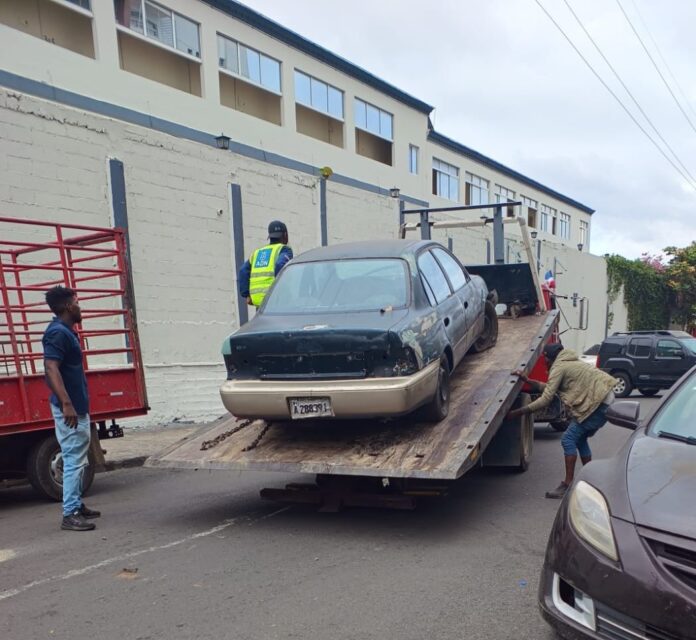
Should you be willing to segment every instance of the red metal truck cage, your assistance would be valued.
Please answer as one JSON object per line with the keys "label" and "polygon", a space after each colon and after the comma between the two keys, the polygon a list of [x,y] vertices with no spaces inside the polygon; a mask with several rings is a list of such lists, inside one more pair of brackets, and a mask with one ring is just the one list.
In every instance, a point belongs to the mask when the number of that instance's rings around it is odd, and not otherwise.
{"label": "red metal truck cage", "polygon": [[0,315],[0,436],[39,431],[53,426],[44,379],[41,337],[52,315],[45,302],[45,292],[54,285],[68,286],[76,291],[83,315],[82,323],[76,329],[84,354],[83,360],[88,381],[91,421],[103,426],[105,421],[145,414],[148,408],[142,361],[134,315],[133,296],[126,255],[126,243],[123,230],[0,217],[0,298],[3,306]]}

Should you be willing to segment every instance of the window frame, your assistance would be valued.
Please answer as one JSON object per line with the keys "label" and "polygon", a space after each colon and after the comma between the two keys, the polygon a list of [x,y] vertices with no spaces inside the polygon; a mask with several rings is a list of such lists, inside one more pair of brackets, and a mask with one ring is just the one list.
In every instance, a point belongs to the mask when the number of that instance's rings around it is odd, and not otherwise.
{"label": "window frame", "polygon": [[[277,96],[283,96],[282,68],[282,61],[266,54],[254,47],[249,46],[229,36],[216,32],[218,43],[218,68],[220,72]],[[236,45],[237,55],[237,65],[241,70],[241,47],[259,54],[259,69],[260,83],[254,80],[220,65],[220,52],[219,43],[220,39]],[[278,82],[281,89],[277,91],[262,84],[263,79],[261,62],[264,57],[278,64]]]}
{"label": "window frame", "polygon": [[[460,168],[437,158],[433,157],[432,161],[433,195],[454,202],[460,202]],[[436,174],[442,175],[447,177],[448,190],[448,194],[451,193],[451,184],[452,180],[456,180],[456,197],[453,198],[448,195],[444,195],[438,192],[440,181]],[[440,166],[436,167],[436,163],[455,170],[457,174],[453,175],[443,170]]]}
{"label": "window frame", "polygon": [[[141,13],[143,20],[143,33],[140,32],[120,23],[117,16],[115,20],[117,30],[170,52],[202,65],[201,44],[201,24],[185,15],[173,10],[166,6],[152,0],[138,0],[140,5]],[[169,45],[158,38],[148,35],[147,23],[146,2],[170,14],[172,22],[172,27],[173,45]],[[198,40],[198,55],[191,54],[186,51],[177,48],[176,28],[175,23],[174,16],[178,16],[195,25],[197,30]],[[114,11],[116,6],[114,1]]]}
{"label": "window frame", "polygon": [[82,6],[75,1],[71,0],[50,0],[55,4],[76,12],[87,17],[93,18],[92,0],[86,0],[88,3],[90,8],[88,9]]}
{"label": "window frame", "polygon": [[[294,80],[293,86],[295,90],[295,103],[303,107],[321,114],[338,122],[345,123],[345,91],[295,67],[293,76]],[[316,107],[311,104],[312,94],[312,80],[327,86],[327,110],[325,111]],[[304,76],[310,80],[310,105],[304,102],[299,100],[296,89],[297,85],[297,75]],[[328,93],[328,89],[333,89],[341,94],[341,117],[334,115],[328,111],[329,100]]]}
{"label": "window frame", "polygon": [[[629,341],[627,347],[626,352],[631,358],[638,359],[649,359],[653,354],[654,342],[652,338],[638,337],[632,337]],[[636,347],[641,346],[648,346],[649,351],[647,355],[638,355],[632,351],[635,344]],[[648,344],[639,345],[638,343],[641,341]]]}
{"label": "window frame", "polygon": [[[495,204],[504,204],[514,202],[516,194],[515,191],[507,188],[502,185],[496,183],[494,192],[495,198]],[[514,206],[507,204],[506,208],[506,218],[515,218],[514,210]],[[505,202],[500,201],[504,196]]]}
{"label": "window frame", "polygon": [[[443,303],[454,294],[452,286],[446,273],[435,256],[432,254],[431,247],[427,247],[416,255],[416,263],[419,274],[430,289],[436,302],[434,306],[438,306]],[[429,257],[433,262],[442,275],[449,291],[449,292],[441,301],[438,297],[436,290],[430,282],[421,266],[420,260],[427,257]]]}
{"label": "window frame", "polygon": [[[655,360],[681,360],[685,358],[685,353],[683,345],[677,340],[673,338],[658,338],[655,344]],[[663,356],[659,355],[659,348],[660,342],[670,342],[675,344],[679,346],[681,356]]]}
{"label": "window frame", "polygon": [[[354,124],[355,128],[375,136],[390,143],[394,143],[394,114],[391,113],[381,108],[376,105],[354,95]],[[377,122],[378,126],[378,131],[371,130],[368,125],[367,112],[368,106],[378,111],[378,118]],[[381,130],[382,126],[382,116],[384,115],[388,116],[390,120],[390,129],[391,137],[388,137],[382,134]],[[365,121],[365,126],[359,125],[357,121],[358,103],[364,106],[366,114]]]}
{"label": "window frame", "polygon": [[558,234],[561,239],[570,240],[571,234],[571,218],[570,214],[563,212],[559,212]]}
{"label": "window frame", "polygon": [[[470,206],[490,204],[490,181],[471,172],[465,171],[465,204]],[[481,194],[485,194],[485,201],[473,202],[471,197],[474,190]]]}
{"label": "window frame", "polygon": [[588,236],[589,228],[589,223],[584,220],[580,220],[579,223],[580,236],[579,237],[579,242],[585,246],[587,245]]}
{"label": "window frame", "polygon": [[[409,144],[409,173],[413,175],[418,175],[419,173],[420,161],[419,157],[420,153],[420,149],[417,145]],[[416,162],[414,164],[414,157]],[[415,172],[414,169],[414,165],[415,164]]]}
{"label": "window frame", "polygon": [[[557,211],[555,208],[549,206],[542,203],[540,206],[540,219],[539,230],[550,234],[554,233],[549,229],[553,229],[553,224],[551,221],[555,219]],[[548,223],[551,222],[551,225]]]}

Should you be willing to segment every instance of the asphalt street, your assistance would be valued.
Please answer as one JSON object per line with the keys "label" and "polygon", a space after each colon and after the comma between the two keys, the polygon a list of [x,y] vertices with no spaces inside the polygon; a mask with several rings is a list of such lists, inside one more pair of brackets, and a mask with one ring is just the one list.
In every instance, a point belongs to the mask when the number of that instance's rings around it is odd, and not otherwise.
{"label": "asphalt street", "polygon": [[[327,515],[305,507],[283,508],[259,499],[259,489],[307,479],[283,474],[126,469],[98,475],[87,504],[104,512],[95,532],[79,533],[59,531],[60,506],[40,500],[24,486],[0,491],[0,637],[4,640],[62,639],[139,640],[275,639],[332,640],[516,639],[549,640],[554,637],[537,612],[536,593],[547,537],[559,502],[544,499],[544,491],[556,486],[562,475],[560,435],[542,426],[537,428],[532,465],[526,474],[474,471],[455,484],[447,497],[426,500],[413,512],[354,509]],[[624,443],[630,432],[607,424],[592,441],[595,457],[608,457]],[[647,414],[657,398],[640,400]]]}

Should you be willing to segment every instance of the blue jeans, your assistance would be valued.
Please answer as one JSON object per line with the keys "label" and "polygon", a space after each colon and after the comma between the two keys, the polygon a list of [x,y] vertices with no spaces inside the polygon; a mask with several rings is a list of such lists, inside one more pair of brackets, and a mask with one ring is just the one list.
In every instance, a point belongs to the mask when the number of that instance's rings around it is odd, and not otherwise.
{"label": "blue jeans", "polygon": [[88,414],[78,416],[78,423],[76,428],[71,428],[66,425],[61,409],[50,403],[54,419],[56,436],[61,449],[63,464],[63,514],[67,516],[80,509],[82,502],[82,484],[84,471],[88,463],[88,453],[90,442],[90,419]]}
{"label": "blue jeans", "polygon": [[595,434],[606,422],[606,412],[609,407],[609,404],[602,404],[582,422],[572,421],[562,437],[561,442],[565,456],[576,455],[576,451],[583,458],[591,457],[592,453],[587,440]]}

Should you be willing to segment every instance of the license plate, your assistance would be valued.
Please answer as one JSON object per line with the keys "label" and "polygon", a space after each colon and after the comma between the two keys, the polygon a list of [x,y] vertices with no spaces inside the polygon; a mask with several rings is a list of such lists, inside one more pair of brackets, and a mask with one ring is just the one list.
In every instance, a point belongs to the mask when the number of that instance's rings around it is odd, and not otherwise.
{"label": "license plate", "polygon": [[331,405],[330,398],[317,397],[319,398],[293,398],[289,399],[291,419],[304,419],[322,417],[328,417],[334,415]]}

